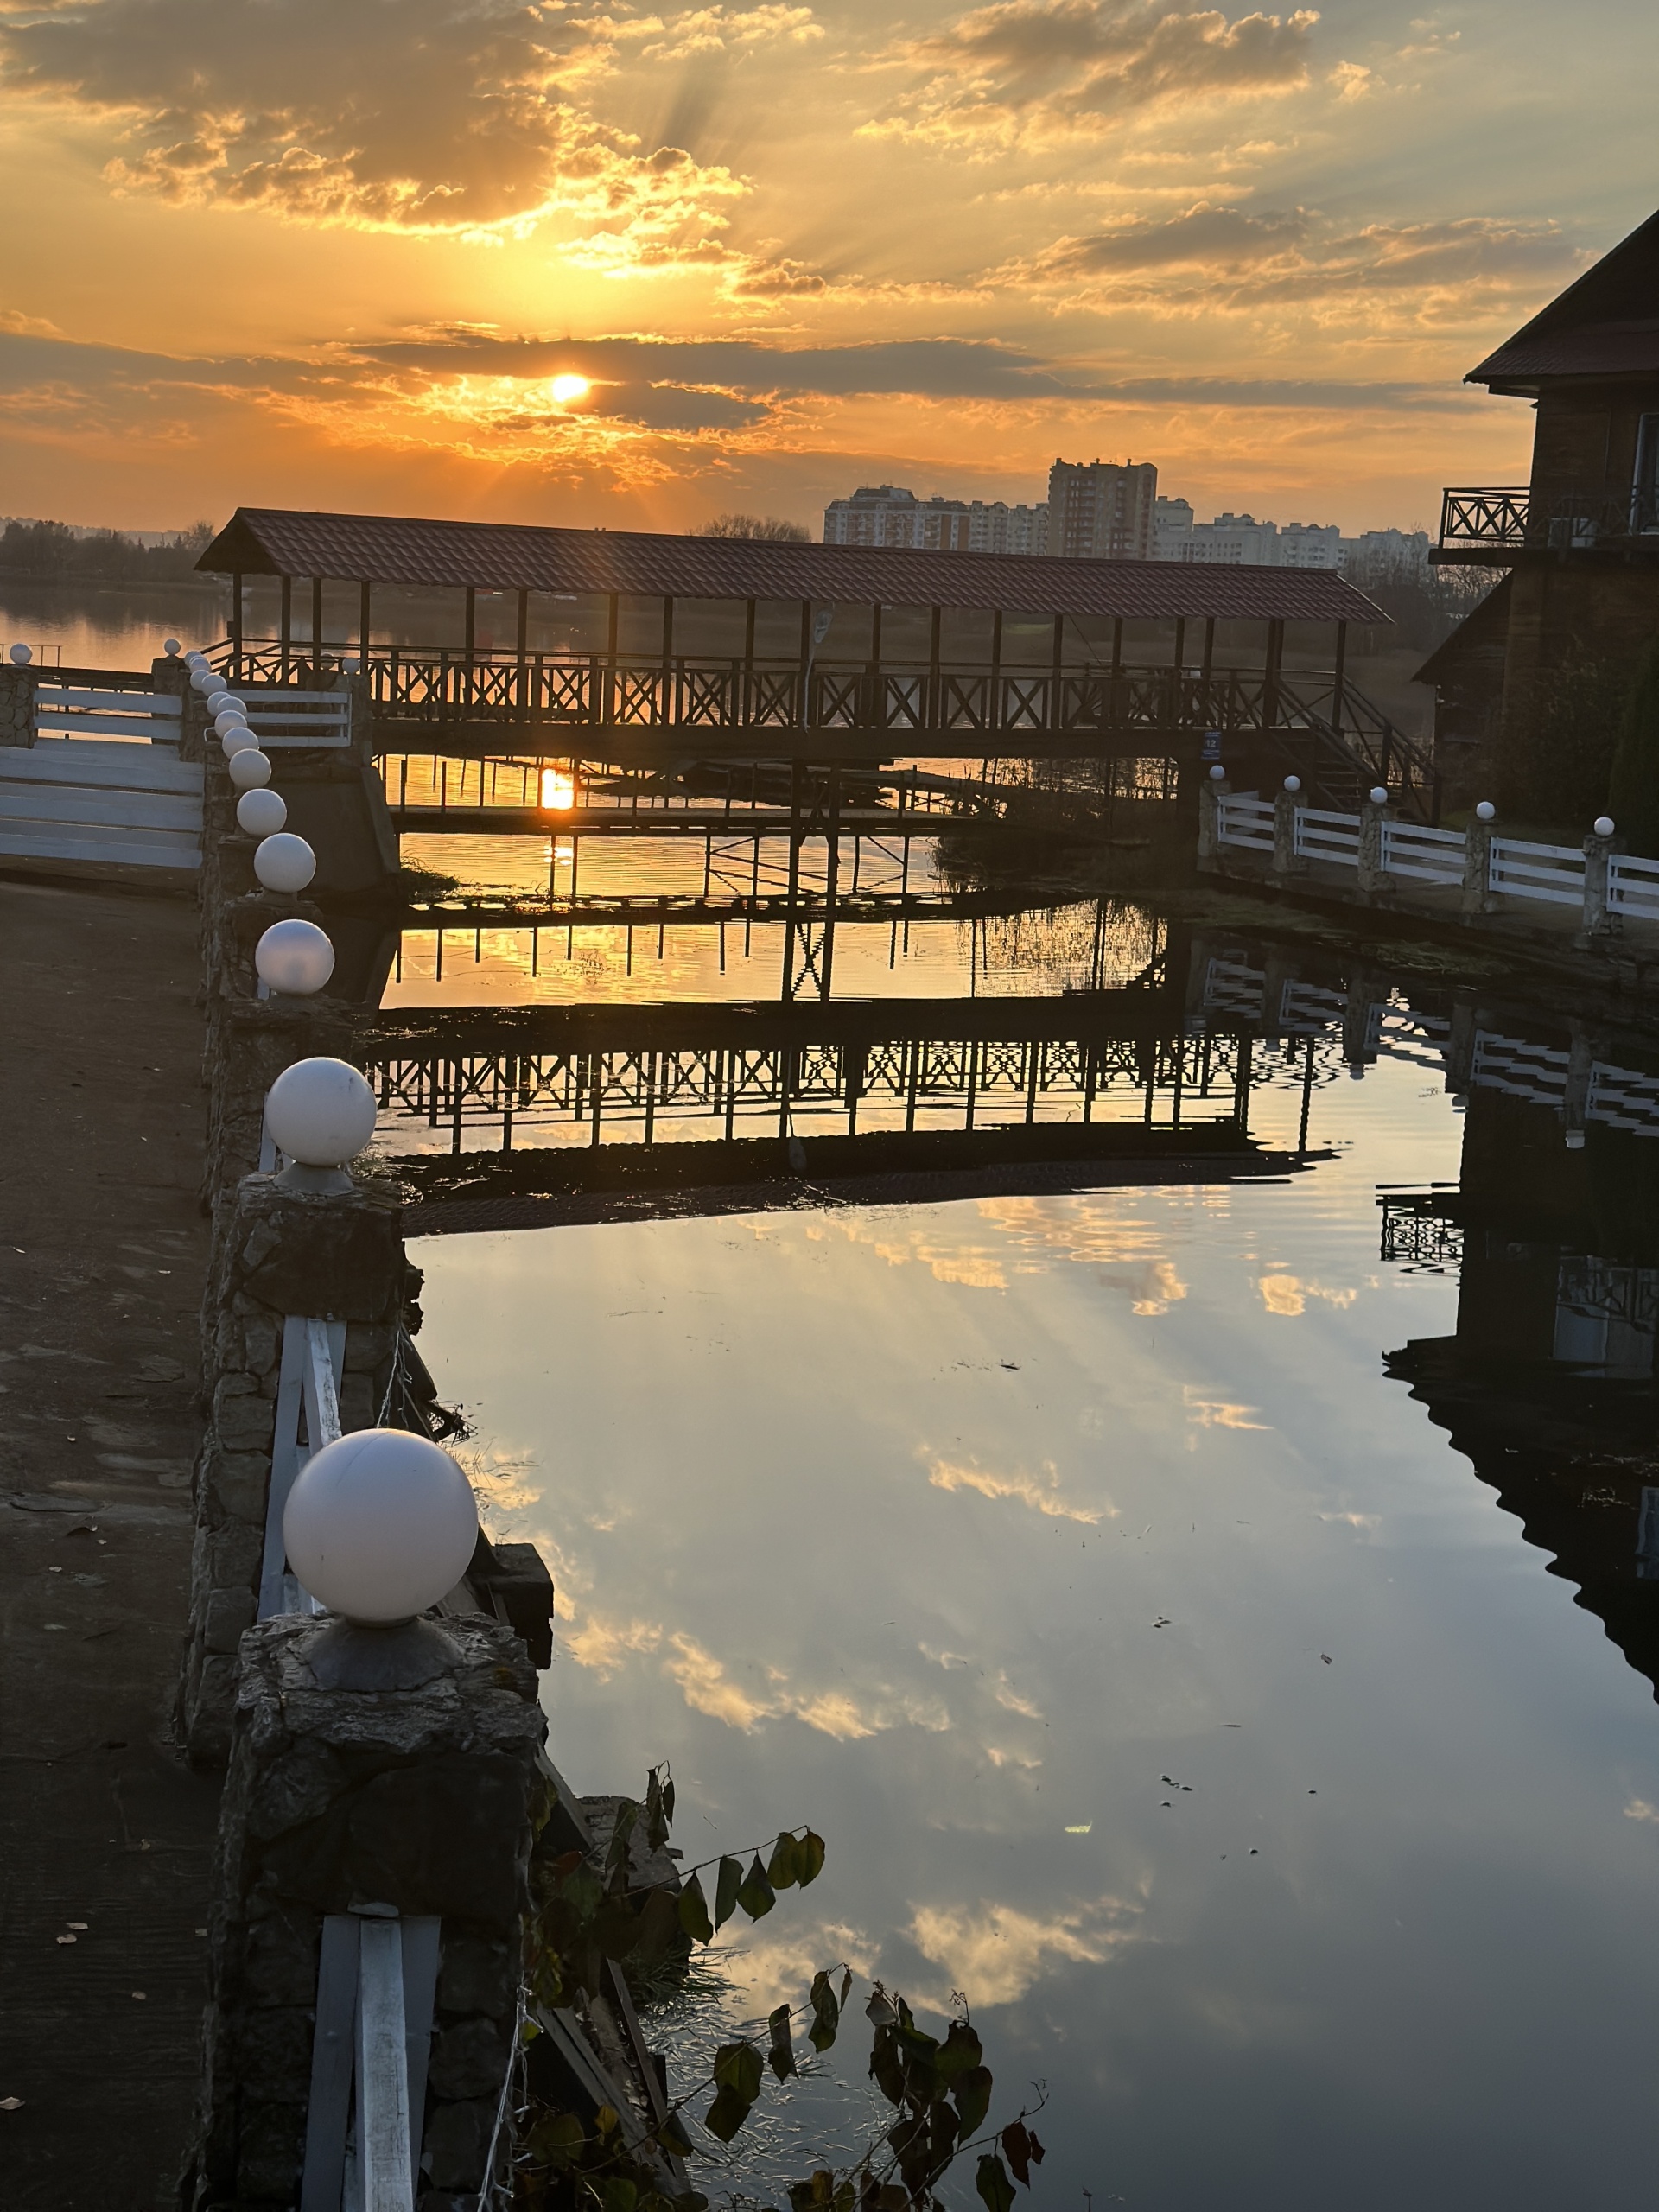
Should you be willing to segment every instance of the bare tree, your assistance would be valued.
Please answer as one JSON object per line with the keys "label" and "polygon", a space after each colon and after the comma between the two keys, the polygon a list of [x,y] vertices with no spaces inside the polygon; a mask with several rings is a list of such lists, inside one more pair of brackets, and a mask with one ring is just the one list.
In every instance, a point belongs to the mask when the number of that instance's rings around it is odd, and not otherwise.
{"label": "bare tree", "polygon": [[740,512],[727,512],[717,515],[704,524],[693,534],[713,538],[755,540],[796,543],[811,543],[810,531],[799,524],[774,517],[762,517]]}

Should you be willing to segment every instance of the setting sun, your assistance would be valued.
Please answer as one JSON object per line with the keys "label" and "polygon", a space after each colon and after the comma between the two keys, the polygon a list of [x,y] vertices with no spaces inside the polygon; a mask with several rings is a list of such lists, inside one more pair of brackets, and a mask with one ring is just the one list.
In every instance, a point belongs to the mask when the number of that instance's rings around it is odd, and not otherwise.
{"label": "setting sun", "polygon": [[543,809],[563,810],[574,806],[575,794],[575,779],[571,772],[556,768],[543,768],[541,779],[541,804]]}
{"label": "setting sun", "polygon": [[551,397],[556,403],[562,405],[576,402],[587,397],[591,388],[589,379],[572,372],[554,377],[550,386]]}

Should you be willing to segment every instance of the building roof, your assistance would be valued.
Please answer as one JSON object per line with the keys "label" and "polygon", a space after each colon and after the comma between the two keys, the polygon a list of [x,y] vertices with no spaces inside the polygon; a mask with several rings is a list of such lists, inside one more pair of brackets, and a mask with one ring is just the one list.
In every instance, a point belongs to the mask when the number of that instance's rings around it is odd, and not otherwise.
{"label": "building roof", "polygon": [[1465,381],[1522,395],[1535,394],[1542,380],[1560,377],[1608,378],[1659,377],[1659,213],[1656,213],[1611,251],[1465,378]]}
{"label": "building roof", "polygon": [[210,572],[347,580],[376,583],[698,599],[810,600],[1122,618],[1382,622],[1389,619],[1368,598],[1333,572],[842,546],[240,507],[196,564]]}

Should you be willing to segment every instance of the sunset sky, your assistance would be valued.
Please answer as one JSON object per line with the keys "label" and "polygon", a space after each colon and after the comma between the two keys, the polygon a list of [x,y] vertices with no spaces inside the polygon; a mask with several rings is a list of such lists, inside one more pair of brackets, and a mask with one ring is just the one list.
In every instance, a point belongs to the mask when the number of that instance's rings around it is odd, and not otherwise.
{"label": "sunset sky", "polygon": [[[972,497],[1040,498],[1052,457],[1154,459],[1164,492],[1286,519],[1430,525],[1442,483],[1523,480],[1529,411],[1459,387],[1481,354],[1659,204],[1651,88],[1659,74],[1659,9],[1631,0],[1473,0],[1421,16],[1391,0],[1255,15],[1133,0],[921,0],[901,14],[853,0],[667,10],[494,0],[1,0],[0,511],[155,529],[265,504],[675,529],[738,507],[817,523],[825,499],[874,480]],[[588,381],[584,398],[556,397],[559,376]]]}

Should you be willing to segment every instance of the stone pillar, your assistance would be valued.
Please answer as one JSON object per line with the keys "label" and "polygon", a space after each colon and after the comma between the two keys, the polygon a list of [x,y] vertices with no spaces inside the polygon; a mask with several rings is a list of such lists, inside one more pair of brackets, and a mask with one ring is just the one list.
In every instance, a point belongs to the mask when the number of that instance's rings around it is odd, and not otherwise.
{"label": "stone pillar", "polygon": [[1299,779],[1288,779],[1274,798],[1273,874],[1276,878],[1286,879],[1306,871],[1306,862],[1296,853],[1295,818],[1303,799]]}
{"label": "stone pillar", "polygon": [[1382,824],[1392,817],[1389,804],[1374,800],[1368,796],[1361,804],[1357,854],[1357,890],[1361,903],[1373,903],[1390,896],[1395,887],[1383,865]]}
{"label": "stone pillar", "polygon": [[321,1685],[311,1667],[329,1623],[289,1615],[259,1624],[242,1638],[232,1747],[222,1808],[211,1935],[202,2089],[195,2138],[180,2196],[184,2212],[293,2212],[303,2161],[323,1917],[370,1907],[439,1919],[439,1964],[415,2199],[422,2212],[474,2212],[515,2034],[532,1829],[545,1793],[538,1763],[545,1725],[524,1650],[512,1630],[478,1616],[445,1620],[433,1675],[412,1688],[370,1694]]}
{"label": "stone pillar", "polygon": [[1585,861],[1582,923],[1577,943],[1585,949],[1620,931],[1621,917],[1609,911],[1607,899],[1610,860],[1615,851],[1621,849],[1622,842],[1611,832],[1601,836],[1593,831],[1582,841]]}
{"label": "stone pillar", "polygon": [[1491,842],[1494,832],[1491,822],[1472,814],[1465,829],[1461,906],[1465,915],[1492,912],[1496,903],[1490,887]]}
{"label": "stone pillar", "polygon": [[195,1471],[191,1600],[181,1701],[181,1726],[191,1758],[207,1764],[222,1760],[228,1752],[238,1640],[255,1618],[264,1548],[284,1319],[289,1315],[310,1315],[346,1325],[339,1404],[342,1431],[373,1427],[391,1376],[399,1326],[418,1288],[418,1275],[405,1261],[397,1201],[370,1187],[327,1196],[283,1190],[274,1176],[255,1173],[241,1180],[219,1227],[204,1303],[202,1391],[207,1418]]}
{"label": "stone pillar", "polygon": [[280,995],[263,1000],[254,995],[253,950],[264,931],[276,920],[297,916],[321,923],[321,911],[304,900],[264,892],[232,902],[207,931],[207,1008],[205,1070],[209,1102],[203,1207],[211,1211],[243,1176],[258,1167],[265,1095],[282,1070],[301,1059],[321,1055],[347,1058],[353,1056],[357,1027],[350,1009],[324,994],[302,998]]}
{"label": "stone pillar", "polygon": [[1219,856],[1219,802],[1231,792],[1230,783],[1224,778],[1212,778],[1206,770],[1199,785],[1198,808],[1198,858],[1200,863],[1214,864]]}
{"label": "stone pillar", "polygon": [[0,664],[0,748],[32,747],[36,741],[35,721],[35,689],[38,672],[31,666],[19,667],[8,662]]}

